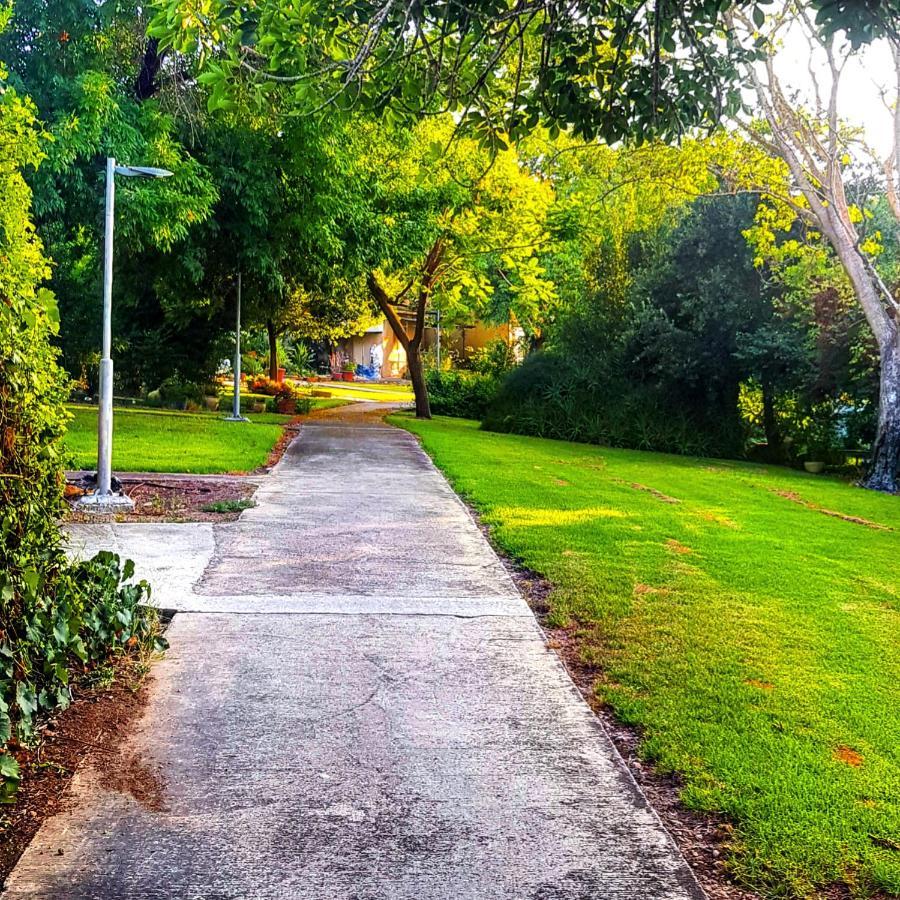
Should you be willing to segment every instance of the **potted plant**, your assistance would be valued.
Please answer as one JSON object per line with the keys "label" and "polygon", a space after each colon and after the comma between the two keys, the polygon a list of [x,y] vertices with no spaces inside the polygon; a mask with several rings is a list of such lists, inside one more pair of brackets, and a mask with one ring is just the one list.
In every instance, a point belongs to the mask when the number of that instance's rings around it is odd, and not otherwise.
{"label": "potted plant", "polygon": [[808,473],[815,474],[821,474],[826,469],[826,463],[834,445],[834,431],[830,416],[822,413],[816,414],[814,413],[807,422],[803,432],[804,442],[803,455],[804,459],[803,466]]}
{"label": "potted plant", "polygon": [[292,415],[296,413],[297,399],[297,393],[293,386],[288,383],[283,383],[275,394],[274,399],[276,409],[280,414]]}
{"label": "potted plant", "polygon": [[342,377],[344,381],[350,382],[354,381],[355,366],[350,360],[342,366]]}

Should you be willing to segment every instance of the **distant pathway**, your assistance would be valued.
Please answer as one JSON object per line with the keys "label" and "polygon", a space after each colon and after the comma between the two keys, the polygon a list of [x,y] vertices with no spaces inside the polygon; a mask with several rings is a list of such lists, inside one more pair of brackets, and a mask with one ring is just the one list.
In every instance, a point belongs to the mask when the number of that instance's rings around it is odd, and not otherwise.
{"label": "distant pathway", "polygon": [[526,604],[466,510],[409,434],[380,423],[374,404],[344,408],[312,419],[256,494],[258,505],[222,526],[135,524],[78,528],[74,541],[87,549],[102,543],[132,555],[155,584],[158,604],[180,610],[167,631],[172,649],[154,671],[151,700],[137,733],[129,739],[128,755],[158,790],[129,792],[87,766],[75,776],[69,809],[46,822],[9,879],[6,897],[85,900],[320,898],[423,900],[477,898],[678,900],[701,897],[691,874],[542,636]]}

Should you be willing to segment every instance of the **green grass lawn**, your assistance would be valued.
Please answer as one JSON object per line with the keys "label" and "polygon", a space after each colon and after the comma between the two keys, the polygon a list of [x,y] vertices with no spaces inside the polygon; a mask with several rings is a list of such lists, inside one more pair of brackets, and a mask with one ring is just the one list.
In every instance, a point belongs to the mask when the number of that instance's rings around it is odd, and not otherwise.
{"label": "green grass lawn", "polygon": [[685,805],[726,815],[734,825],[728,864],[736,877],[768,897],[813,896],[827,885],[846,883],[854,895],[900,894],[900,498],[870,493],[842,481],[774,467],[621,450],[478,431],[476,423],[438,418],[428,423],[398,416],[392,419],[415,433],[458,490],[479,509],[500,547],[555,583],[551,619],[576,631],[584,660],[598,667],[597,692],[623,720],[643,730],[642,753],[663,771],[681,774]]}
{"label": "green grass lawn", "polygon": [[[271,413],[249,414],[250,425],[223,421],[220,413],[187,413],[160,409],[116,408],[114,412],[113,471],[212,473],[251,470],[265,463],[269,453],[282,433],[282,427],[291,417]],[[72,456],[72,468],[96,468],[97,438],[97,411],[95,407],[70,406],[73,417],[65,437],[65,443]]]}
{"label": "green grass lawn", "polygon": [[321,382],[311,385],[311,389],[324,390],[331,392],[334,396],[354,400],[366,400],[376,402],[414,402],[414,395],[409,385],[386,383],[350,382]]}

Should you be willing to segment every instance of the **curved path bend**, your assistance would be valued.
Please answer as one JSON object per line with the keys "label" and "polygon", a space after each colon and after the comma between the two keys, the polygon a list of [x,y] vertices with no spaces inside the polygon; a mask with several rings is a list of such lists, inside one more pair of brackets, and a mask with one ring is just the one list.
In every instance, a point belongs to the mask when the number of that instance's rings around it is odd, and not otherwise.
{"label": "curved path bend", "polygon": [[367,900],[460,900],[468,898],[683,900],[703,897],[692,875],[538,629],[531,612],[461,502],[408,433],[383,424],[367,404],[309,422],[256,494],[258,505],[226,525],[105,525],[76,528],[72,542],[84,552],[109,545],[133,557],[156,586],[156,603],[178,610],[168,630],[171,650],[154,669],[150,702],[136,733],[127,737],[127,756],[158,788],[131,793],[87,765],[73,778],[66,810],[46,821],[10,877],[4,896],[12,900],[136,900],[285,898]]}

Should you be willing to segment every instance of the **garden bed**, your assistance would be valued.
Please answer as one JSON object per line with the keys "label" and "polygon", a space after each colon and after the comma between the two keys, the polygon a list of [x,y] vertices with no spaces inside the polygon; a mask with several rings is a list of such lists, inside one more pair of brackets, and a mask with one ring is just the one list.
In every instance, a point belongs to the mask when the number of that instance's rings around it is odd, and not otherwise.
{"label": "garden bed", "polygon": [[95,683],[73,686],[73,704],[44,723],[36,746],[16,753],[22,772],[22,779],[15,802],[0,808],[0,886],[7,877],[43,822],[62,809],[68,785],[78,769],[87,765],[97,765],[104,782],[114,789],[132,794],[141,802],[150,805],[159,801],[160,789],[156,774],[137,759],[124,754],[121,748],[141,717],[149,698],[151,674],[147,671],[147,661],[121,656],[115,663],[95,673]]}
{"label": "garden bed", "polygon": [[[138,522],[224,522],[236,520],[243,508],[252,503],[252,497],[258,486],[257,482],[237,477],[222,480],[210,478],[173,477],[148,473],[144,475],[127,475],[121,477],[124,493],[135,502],[134,510],[128,513],[116,513],[115,521]],[[81,492],[76,483],[67,488],[67,496],[70,502],[69,522],[97,523],[97,514],[80,512],[74,504]]]}

